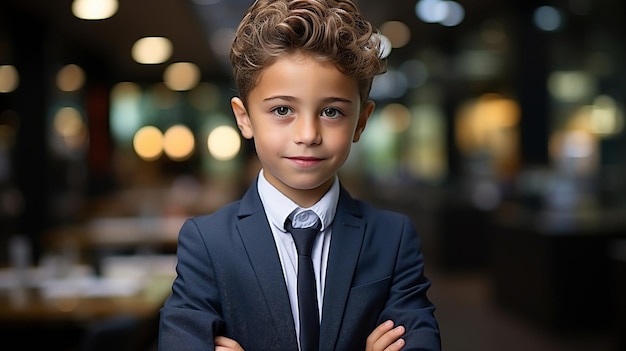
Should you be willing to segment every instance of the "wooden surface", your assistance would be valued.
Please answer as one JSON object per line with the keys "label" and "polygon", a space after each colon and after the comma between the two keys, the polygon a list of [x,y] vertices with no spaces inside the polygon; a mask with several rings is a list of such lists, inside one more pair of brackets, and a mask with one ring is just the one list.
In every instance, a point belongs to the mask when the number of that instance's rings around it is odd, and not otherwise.
{"label": "wooden surface", "polygon": [[[51,278],[43,276],[41,268],[30,268],[27,278],[22,280],[16,279],[15,270],[10,268],[3,269],[0,276],[0,323],[4,323],[77,322],[89,322],[120,315],[132,316],[141,319],[157,316],[160,308],[169,294],[174,276],[175,258],[169,255],[160,257],[110,257],[103,272],[105,276],[97,277],[88,271],[77,277]],[[148,271],[146,267],[153,267]]]}

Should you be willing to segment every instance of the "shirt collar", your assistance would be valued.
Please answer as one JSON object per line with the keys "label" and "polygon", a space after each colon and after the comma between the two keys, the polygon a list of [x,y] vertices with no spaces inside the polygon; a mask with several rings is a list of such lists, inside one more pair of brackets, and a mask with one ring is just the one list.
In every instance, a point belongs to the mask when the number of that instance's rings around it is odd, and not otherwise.
{"label": "shirt collar", "polygon": [[329,190],[319,201],[309,208],[303,208],[299,206],[268,182],[263,173],[261,168],[257,181],[258,192],[269,220],[273,225],[285,233],[284,222],[293,213],[300,213],[308,210],[312,211],[320,218],[322,225],[321,231],[325,230],[332,224],[336,210],[340,190],[338,178],[335,176],[334,182]]}

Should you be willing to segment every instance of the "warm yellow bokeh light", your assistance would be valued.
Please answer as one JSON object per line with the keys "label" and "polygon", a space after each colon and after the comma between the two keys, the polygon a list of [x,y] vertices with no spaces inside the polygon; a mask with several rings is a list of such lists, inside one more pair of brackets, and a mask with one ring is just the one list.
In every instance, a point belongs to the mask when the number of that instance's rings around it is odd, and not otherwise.
{"label": "warm yellow bokeh light", "polygon": [[192,156],[195,146],[194,136],[190,129],[183,125],[176,125],[171,127],[165,132],[163,145],[164,147],[164,151],[168,157],[176,161],[182,161],[187,159]]}
{"label": "warm yellow bokeh light", "polygon": [[100,20],[108,18],[114,15],[117,11],[119,7],[118,0],[74,0],[72,4],[72,13],[78,18],[88,20]]}
{"label": "warm yellow bokeh light", "polygon": [[520,155],[519,144],[519,132],[518,127],[521,115],[520,107],[516,101],[491,92],[483,95],[477,99],[467,103],[459,109],[456,119],[456,142],[461,152],[467,156],[481,155],[489,158],[494,171],[499,176],[512,177],[519,168]]}
{"label": "warm yellow bokeh light", "polygon": [[190,62],[177,62],[169,65],[165,70],[163,78],[165,85],[172,90],[177,91],[185,91],[193,89],[198,83],[201,75],[198,66]]}
{"label": "warm yellow bokeh light", "polygon": [[18,72],[14,66],[10,65],[0,65],[0,93],[8,93],[13,91],[18,88],[19,82],[19,76]]}
{"label": "warm yellow bokeh light", "polygon": [[59,110],[55,115],[53,122],[54,129],[57,134],[63,137],[72,137],[78,135],[84,127],[84,123],[82,120],[80,112],[76,109],[72,107],[64,107]]}
{"label": "warm yellow bokeh light", "polygon": [[147,161],[153,161],[159,158],[163,152],[163,134],[159,129],[153,126],[146,126],[138,130],[133,139],[133,146],[135,151],[139,157]]}
{"label": "warm yellow bokeh light", "polygon": [[388,21],[381,24],[380,30],[383,35],[389,39],[393,48],[400,48],[406,45],[410,41],[411,37],[411,33],[409,27],[404,22],[396,21]]}
{"label": "warm yellow bokeh light", "polygon": [[620,134],[624,127],[624,119],[623,110],[611,96],[605,95],[600,95],[594,99],[594,103],[592,107],[590,118],[591,129],[593,133],[603,136],[611,136]]}
{"label": "warm yellow bokeh light", "polygon": [[87,127],[83,120],[80,112],[76,108],[70,107],[65,107],[58,110],[53,119],[53,130],[63,141],[65,147],[70,150],[78,150],[86,146],[88,135]]}
{"label": "warm yellow bokeh light", "polygon": [[396,103],[392,103],[384,107],[381,112],[381,117],[385,124],[393,131],[399,133],[407,130],[411,122],[411,115],[409,109],[405,106],[401,104]]}
{"label": "warm yellow bokeh light", "polygon": [[207,139],[207,145],[209,153],[216,159],[222,161],[230,160],[237,156],[241,148],[241,137],[236,129],[228,125],[224,125],[215,128],[209,135]]}
{"label": "warm yellow bokeh light", "polygon": [[60,69],[57,74],[56,78],[56,82],[57,86],[61,91],[70,92],[79,90],[84,85],[85,79],[85,74],[82,68],[75,64],[68,64]]}
{"label": "warm yellow bokeh light", "polygon": [[133,82],[122,82],[115,84],[111,91],[111,99],[117,99],[127,97],[134,99],[140,99],[141,95],[141,87],[137,83]]}
{"label": "warm yellow bokeh light", "polygon": [[173,46],[170,40],[164,37],[145,37],[139,39],[133,44],[131,54],[135,61],[141,64],[160,64],[165,62],[171,57],[173,50]]}

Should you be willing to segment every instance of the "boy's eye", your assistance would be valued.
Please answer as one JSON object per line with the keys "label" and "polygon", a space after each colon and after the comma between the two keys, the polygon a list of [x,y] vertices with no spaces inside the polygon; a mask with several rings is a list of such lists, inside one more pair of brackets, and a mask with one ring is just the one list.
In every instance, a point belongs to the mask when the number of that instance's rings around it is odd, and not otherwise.
{"label": "boy's eye", "polygon": [[328,107],[330,108],[326,108],[322,111],[322,115],[325,117],[330,118],[336,118],[340,116],[341,114],[341,113],[338,109]]}
{"label": "boy's eye", "polygon": [[280,106],[278,107],[277,107],[272,110],[274,113],[275,114],[279,116],[286,116],[290,114],[291,110],[289,107],[284,106]]}

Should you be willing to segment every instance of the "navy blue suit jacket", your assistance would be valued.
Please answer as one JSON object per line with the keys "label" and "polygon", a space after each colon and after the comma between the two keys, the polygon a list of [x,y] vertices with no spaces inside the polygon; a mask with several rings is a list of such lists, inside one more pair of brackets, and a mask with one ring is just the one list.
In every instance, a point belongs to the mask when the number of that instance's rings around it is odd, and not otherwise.
{"label": "navy blue suit jacket", "polygon": [[[297,340],[287,291],[278,254],[255,181],[241,200],[226,206],[212,214],[188,219],[179,232],[177,275],[172,288],[172,292],[161,310],[158,345],[159,351],[214,350],[214,336],[224,335],[237,341],[247,351],[261,350],[298,351]],[[439,329],[434,314],[435,308],[426,295],[431,282],[423,274],[423,259],[418,236],[408,217],[398,213],[377,209],[350,196],[342,186],[335,219],[333,223],[320,330],[320,350],[365,350],[366,339],[377,325],[388,319],[406,327],[404,350],[441,350]]]}

